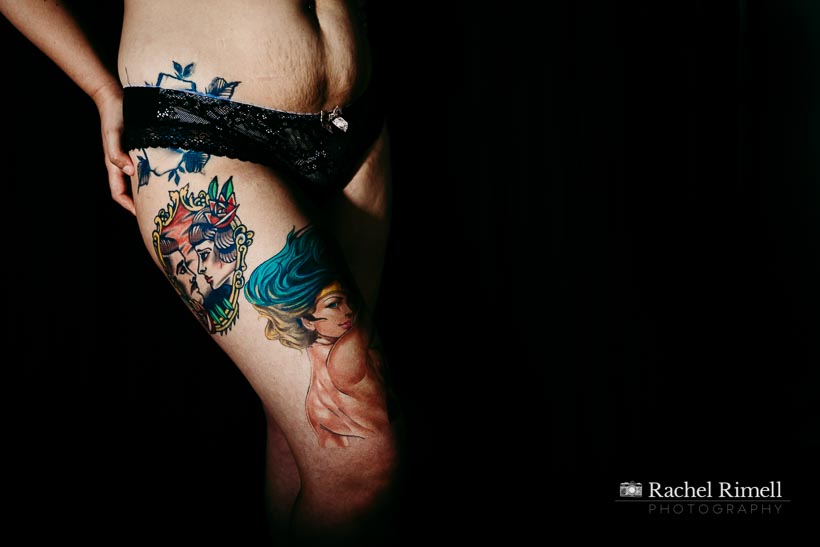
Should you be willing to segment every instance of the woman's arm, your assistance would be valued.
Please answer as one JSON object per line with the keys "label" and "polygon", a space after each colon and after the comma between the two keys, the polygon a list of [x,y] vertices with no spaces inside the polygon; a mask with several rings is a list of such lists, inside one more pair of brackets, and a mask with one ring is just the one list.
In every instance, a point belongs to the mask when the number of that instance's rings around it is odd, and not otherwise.
{"label": "woman's arm", "polygon": [[122,88],[117,78],[107,69],[74,17],[61,3],[53,0],[0,0],[0,12],[31,42],[53,61],[87,94],[94,100],[100,114],[106,165],[113,199],[134,214],[134,206],[125,175],[134,175],[134,167],[129,157],[122,149],[120,142],[122,131]]}
{"label": "woman's arm", "polygon": [[60,2],[36,0],[0,0],[0,12],[30,41],[52,60],[86,93],[96,101],[120,86],[118,81],[103,64],[73,16]]}

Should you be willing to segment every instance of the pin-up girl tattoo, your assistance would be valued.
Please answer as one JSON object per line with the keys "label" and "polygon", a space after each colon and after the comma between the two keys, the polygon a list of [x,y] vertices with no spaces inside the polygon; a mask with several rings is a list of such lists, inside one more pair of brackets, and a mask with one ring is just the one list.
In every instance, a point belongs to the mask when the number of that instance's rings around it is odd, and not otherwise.
{"label": "pin-up girl tattoo", "polygon": [[371,330],[357,294],[348,278],[341,273],[340,263],[324,244],[313,226],[307,226],[298,231],[292,230],[287,236],[284,248],[253,271],[245,287],[245,296],[266,321],[265,336],[287,347],[305,351],[312,368],[310,385],[306,397],[306,416],[322,447],[345,447],[356,440],[366,439],[384,431],[388,423],[381,357],[371,343]]}

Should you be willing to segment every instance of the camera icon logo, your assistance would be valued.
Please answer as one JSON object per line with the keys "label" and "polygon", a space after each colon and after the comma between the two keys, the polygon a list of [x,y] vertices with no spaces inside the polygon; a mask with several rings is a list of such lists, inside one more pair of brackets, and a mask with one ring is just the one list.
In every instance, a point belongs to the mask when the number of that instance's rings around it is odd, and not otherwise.
{"label": "camera icon logo", "polygon": [[624,482],[620,483],[620,497],[642,497],[642,484],[631,481],[629,482]]}

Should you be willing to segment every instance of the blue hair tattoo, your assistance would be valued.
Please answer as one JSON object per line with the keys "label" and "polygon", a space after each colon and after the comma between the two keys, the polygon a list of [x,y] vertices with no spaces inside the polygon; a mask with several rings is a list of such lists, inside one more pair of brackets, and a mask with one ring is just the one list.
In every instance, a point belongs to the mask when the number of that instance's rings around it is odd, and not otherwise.
{"label": "blue hair tattoo", "polygon": [[309,315],[314,308],[316,298],[323,288],[340,279],[339,272],[335,269],[316,228],[311,224],[297,231],[293,229],[287,234],[285,245],[281,251],[257,267],[250,276],[244,288],[246,299],[269,321],[265,332],[268,339],[277,339],[286,347],[305,348],[315,341],[316,333],[308,330],[301,324],[301,318]]}

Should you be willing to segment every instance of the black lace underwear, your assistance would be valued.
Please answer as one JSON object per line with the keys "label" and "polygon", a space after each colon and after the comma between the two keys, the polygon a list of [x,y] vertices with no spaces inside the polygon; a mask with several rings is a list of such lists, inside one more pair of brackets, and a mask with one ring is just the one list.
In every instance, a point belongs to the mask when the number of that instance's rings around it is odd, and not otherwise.
{"label": "black lace underwear", "polygon": [[125,87],[123,108],[124,124],[123,144],[126,150],[155,147],[197,151],[266,165],[295,180],[311,198],[321,200],[341,190],[350,180],[379,134],[384,120],[383,112],[371,90],[349,105],[331,112],[311,113],[292,113],[195,93],[155,87]]}

